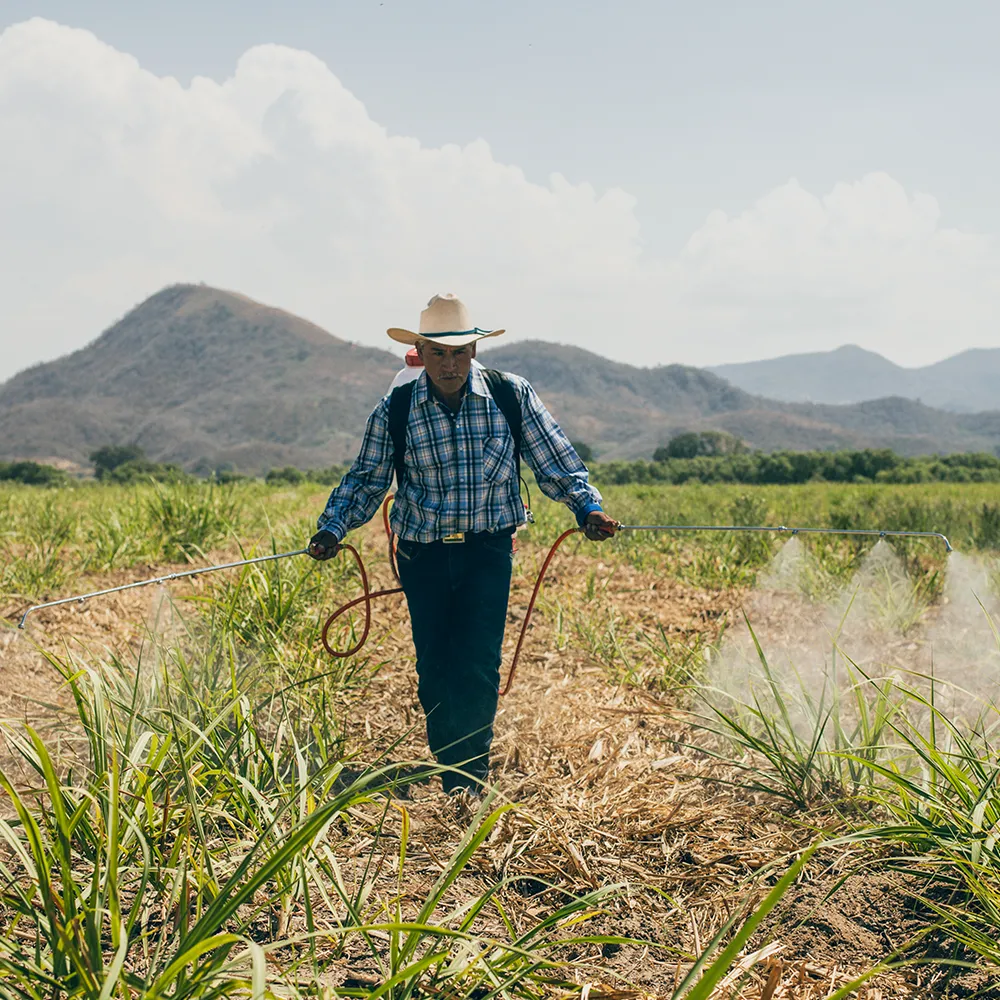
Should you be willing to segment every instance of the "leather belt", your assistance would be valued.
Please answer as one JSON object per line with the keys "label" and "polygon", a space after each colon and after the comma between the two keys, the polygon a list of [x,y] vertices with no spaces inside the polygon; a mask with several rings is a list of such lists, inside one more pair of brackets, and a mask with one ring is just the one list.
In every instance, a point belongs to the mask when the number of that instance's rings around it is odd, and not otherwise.
{"label": "leather belt", "polygon": [[460,532],[456,532],[442,537],[437,540],[445,544],[459,544],[473,541],[477,539],[493,537],[510,537],[514,535],[516,529],[512,528],[505,528],[495,532],[474,532],[470,531]]}

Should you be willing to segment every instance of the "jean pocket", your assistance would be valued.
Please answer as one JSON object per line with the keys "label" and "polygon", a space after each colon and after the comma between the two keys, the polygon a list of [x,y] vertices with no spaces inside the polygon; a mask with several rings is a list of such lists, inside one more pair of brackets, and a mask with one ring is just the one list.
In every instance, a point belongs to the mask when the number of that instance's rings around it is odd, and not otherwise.
{"label": "jean pocket", "polygon": [[397,540],[396,547],[397,564],[404,563],[411,566],[418,559],[423,547],[415,542],[403,540]]}
{"label": "jean pocket", "polygon": [[482,547],[490,551],[506,555],[511,555],[513,548],[513,537],[512,533],[501,532],[494,535],[488,534],[482,537]]}

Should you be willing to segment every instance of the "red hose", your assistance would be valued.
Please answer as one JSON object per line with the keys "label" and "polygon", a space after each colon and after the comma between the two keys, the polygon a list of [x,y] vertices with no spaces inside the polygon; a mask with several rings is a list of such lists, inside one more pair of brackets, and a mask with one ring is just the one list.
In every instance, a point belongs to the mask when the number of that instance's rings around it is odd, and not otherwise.
{"label": "red hose", "polygon": [[541,587],[547,569],[556,551],[563,541],[571,535],[580,532],[582,528],[573,528],[565,531],[552,545],[543,563],[536,580],[531,598],[528,605],[506,683],[500,694],[504,696],[509,692],[512,686],[519,657],[525,636],[533,611],[535,602]]}
{"label": "red hose", "polygon": [[[328,617],[322,629],[321,640],[326,651],[334,658],[347,658],[360,651],[366,642],[371,628],[371,602],[378,598],[402,592],[401,587],[371,592],[365,567],[359,553],[352,545],[342,543],[340,548],[349,552],[353,555],[360,571],[363,590],[362,596],[341,606]],[[365,603],[365,623],[361,637],[356,644],[346,651],[338,651],[332,648],[328,640],[328,632],[334,621],[347,611],[361,603]]]}
{"label": "red hose", "polygon": [[390,503],[394,498],[394,494],[389,494],[386,498],[382,507],[383,523],[388,545],[388,556],[393,575],[397,583],[401,583],[398,570],[398,566],[396,558],[396,551],[395,536],[390,526],[388,513]]}
{"label": "red hose", "polygon": [[[359,652],[366,642],[371,629],[371,605],[373,600],[402,592],[402,586],[371,592],[365,566],[359,553],[352,545],[342,543],[340,548],[353,554],[361,575],[363,595],[343,605],[328,617],[322,629],[321,638],[325,650],[334,658],[346,658]],[[499,694],[506,695],[511,689],[524,640],[547,569],[556,551],[565,539],[583,529],[573,528],[562,533],[550,548],[537,577],[525,615],[505,686]],[[365,623],[361,637],[356,644],[346,651],[335,651],[329,643],[328,634],[333,623],[345,612],[361,603],[365,604]],[[395,537],[389,524],[388,509],[392,498],[390,494],[383,503],[383,523],[387,534],[389,561],[397,584],[399,579],[395,555]]]}

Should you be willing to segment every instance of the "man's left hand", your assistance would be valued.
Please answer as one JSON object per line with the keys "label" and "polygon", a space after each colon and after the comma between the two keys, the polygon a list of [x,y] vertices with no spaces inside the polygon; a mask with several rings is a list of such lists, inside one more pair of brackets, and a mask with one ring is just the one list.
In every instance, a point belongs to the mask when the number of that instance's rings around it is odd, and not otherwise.
{"label": "man's left hand", "polygon": [[618,523],[602,511],[593,511],[587,515],[584,527],[584,532],[587,538],[593,541],[602,541],[613,536],[617,531]]}

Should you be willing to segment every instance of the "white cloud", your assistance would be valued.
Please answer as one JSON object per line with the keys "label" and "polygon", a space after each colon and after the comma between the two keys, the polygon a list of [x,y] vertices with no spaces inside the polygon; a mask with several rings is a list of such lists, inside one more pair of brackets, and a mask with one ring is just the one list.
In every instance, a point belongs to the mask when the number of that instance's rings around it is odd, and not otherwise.
{"label": "white cloud", "polygon": [[484,141],[429,150],[415,139],[388,135],[324,64],[308,53],[266,44],[246,52],[226,82],[198,78],[188,87],[151,73],[88,33],[36,19],[8,28],[0,37],[0,318],[4,378],[27,364],[81,346],[126,309],[168,282],[204,280],[305,315],[342,337],[389,347],[385,326],[415,323],[420,306],[436,291],[455,290],[467,300],[479,325],[505,325],[512,336],[568,341],[629,362],[713,363],[858,342],[906,363],[923,363],[970,345],[996,344],[994,320],[1000,301],[1000,257],[990,239],[940,228],[938,203],[929,195],[911,194],[885,174],[873,174],[817,197],[792,180],[774,189],[737,217],[713,211],[676,258],[656,260],[643,252],[634,199],[618,189],[602,193],[554,175],[546,185],[529,182],[520,169],[497,162]]}
{"label": "white cloud", "polygon": [[916,364],[974,344],[997,345],[994,318],[1000,299],[1000,261],[991,238],[938,228],[938,203],[929,195],[908,196],[903,187],[886,174],[872,174],[853,184],[838,184],[826,197],[815,197],[791,181],[760,199],[753,207],[734,219],[715,211],[689,241],[681,256],[686,304],[707,325],[710,314],[718,325],[728,322],[742,330],[758,354],[790,349],[797,339],[820,348],[851,340],[879,350],[904,363]]}

